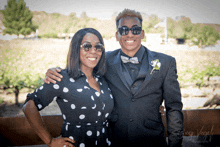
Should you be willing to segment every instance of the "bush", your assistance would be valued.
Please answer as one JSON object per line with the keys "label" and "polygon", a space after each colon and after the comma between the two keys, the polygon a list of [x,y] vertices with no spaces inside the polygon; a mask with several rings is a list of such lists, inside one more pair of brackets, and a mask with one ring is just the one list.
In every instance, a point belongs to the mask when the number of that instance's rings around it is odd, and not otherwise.
{"label": "bush", "polygon": [[[181,76],[180,75],[178,80],[183,83],[189,82],[194,83],[199,87],[205,86],[207,81],[205,81],[206,79],[209,80],[210,78],[211,77],[216,76],[220,76],[220,63],[218,66],[214,66],[214,64],[212,64],[208,66],[207,65],[205,70],[202,70],[198,68],[190,69],[189,67]],[[190,78],[187,79],[185,78],[187,74],[190,74],[191,75]]]}
{"label": "bush", "polygon": [[[198,31],[196,32],[198,33],[194,34],[194,39],[192,41],[194,45],[198,45],[199,47],[208,46],[215,45],[217,41],[217,39],[218,41],[220,37],[219,34],[213,27],[205,25],[205,26],[202,27],[202,28],[199,26],[195,26],[196,28],[194,29]],[[200,28],[202,29],[199,29]]]}
{"label": "bush", "polygon": [[37,36],[40,38],[58,38],[58,35],[54,33],[47,33],[49,34],[44,34]]}
{"label": "bush", "polygon": [[21,50],[23,51],[19,53],[18,52],[14,52],[11,50],[7,50],[9,49],[6,50],[1,52],[2,61],[0,63],[0,84],[4,86],[3,87],[2,89],[6,90],[7,89],[13,89],[13,93],[14,92],[16,97],[15,98],[16,105],[19,105],[18,100],[19,91],[24,88],[34,89],[38,87],[43,84],[43,81],[40,74],[39,73],[31,74],[32,69],[27,70],[27,68],[24,68],[22,65],[22,57],[24,57],[24,54],[25,50]]}

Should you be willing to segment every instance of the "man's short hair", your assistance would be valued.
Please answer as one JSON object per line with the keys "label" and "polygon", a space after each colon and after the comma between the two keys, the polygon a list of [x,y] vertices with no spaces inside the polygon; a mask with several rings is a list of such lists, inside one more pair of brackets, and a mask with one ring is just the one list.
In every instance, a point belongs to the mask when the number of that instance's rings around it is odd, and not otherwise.
{"label": "man's short hair", "polygon": [[140,12],[134,11],[136,10],[124,9],[123,11],[119,13],[115,20],[116,20],[116,28],[118,28],[119,22],[121,18],[130,17],[135,17],[139,19],[140,21],[141,27],[142,25],[142,14],[141,16]]}

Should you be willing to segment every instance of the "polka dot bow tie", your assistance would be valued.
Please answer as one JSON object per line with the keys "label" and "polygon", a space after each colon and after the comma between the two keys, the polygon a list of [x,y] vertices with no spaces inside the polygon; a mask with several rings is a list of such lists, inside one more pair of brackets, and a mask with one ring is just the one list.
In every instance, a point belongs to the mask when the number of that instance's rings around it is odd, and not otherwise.
{"label": "polka dot bow tie", "polygon": [[123,63],[128,63],[129,62],[134,64],[138,64],[139,62],[137,57],[133,57],[129,59],[128,57],[122,56],[121,55],[121,59]]}

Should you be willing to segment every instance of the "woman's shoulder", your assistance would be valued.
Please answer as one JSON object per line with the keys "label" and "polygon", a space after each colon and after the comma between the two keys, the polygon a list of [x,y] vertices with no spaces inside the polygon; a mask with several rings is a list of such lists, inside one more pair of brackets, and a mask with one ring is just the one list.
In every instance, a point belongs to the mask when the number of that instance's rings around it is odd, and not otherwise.
{"label": "woman's shoulder", "polygon": [[70,76],[67,70],[68,69],[63,69],[63,71],[62,69],[60,73],[63,77],[61,81],[63,80],[64,81],[71,81],[69,82],[75,81],[73,77]]}
{"label": "woman's shoulder", "polygon": [[67,71],[67,69],[62,69],[60,73],[58,74],[61,74],[63,76],[62,80],[65,79],[69,79],[70,77]]}

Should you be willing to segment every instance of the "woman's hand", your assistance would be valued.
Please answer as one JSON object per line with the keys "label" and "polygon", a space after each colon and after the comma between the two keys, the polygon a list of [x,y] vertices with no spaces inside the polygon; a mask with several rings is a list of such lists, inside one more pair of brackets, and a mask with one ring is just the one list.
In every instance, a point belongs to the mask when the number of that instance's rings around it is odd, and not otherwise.
{"label": "woman's hand", "polygon": [[56,81],[61,81],[62,75],[57,72],[61,72],[61,68],[59,67],[55,67],[57,68],[51,68],[47,70],[46,75],[44,81],[45,83],[49,84],[50,82],[54,84],[56,84]]}
{"label": "woman's hand", "polygon": [[50,144],[49,147],[73,147],[75,146],[70,143],[75,143],[75,141],[69,138],[60,137],[58,138],[54,138],[52,139]]}

